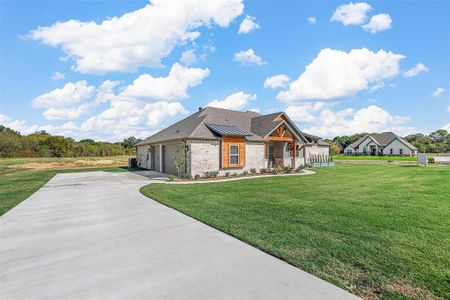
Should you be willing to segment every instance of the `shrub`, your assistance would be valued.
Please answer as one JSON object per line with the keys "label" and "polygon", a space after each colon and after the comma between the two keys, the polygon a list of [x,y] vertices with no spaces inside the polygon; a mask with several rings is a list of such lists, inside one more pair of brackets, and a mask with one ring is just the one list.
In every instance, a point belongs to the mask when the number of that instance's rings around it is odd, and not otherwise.
{"label": "shrub", "polygon": [[286,166],[288,167],[284,167],[284,169],[283,169],[285,173],[292,173],[293,169],[291,166]]}
{"label": "shrub", "polygon": [[267,169],[263,168],[261,168],[260,171],[261,174],[263,174],[267,172]]}
{"label": "shrub", "polygon": [[237,175],[237,172],[234,172],[233,175],[235,177],[237,177],[238,173]]}
{"label": "shrub", "polygon": [[301,166],[297,167],[295,171],[299,173],[301,172],[304,167],[303,166],[302,164]]}
{"label": "shrub", "polygon": [[219,171],[213,171],[211,172],[210,173],[210,174],[212,178],[216,178],[219,174]]}
{"label": "shrub", "polygon": [[243,171],[242,175],[243,174],[245,176],[249,175],[248,174],[248,171]]}
{"label": "shrub", "polygon": [[200,179],[200,175],[199,174],[195,174],[194,179],[196,180]]}
{"label": "shrub", "polygon": [[251,167],[250,172],[252,175],[256,174],[257,170],[256,172],[256,168],[252,168]]}
{"label": "shrub", "polygon": [[174,181],[177,177],[173,175],[169,175],[168,178],[169,181]]}
{"label": "shrub", "polygon": [[183,179],[192,179],[192,175],[190,174],[182,174],[181,177]]}
{"label": "shrub", "polygon": [[226,172],[225,175],[227,177],[229,177],[230,176],[230,172]]}
{"label": "shrub", "polygon": [[280,173],[282,171],[282,167],[278,165],[276,165],[276,166],[272,168],[272,174],[276,175]]}

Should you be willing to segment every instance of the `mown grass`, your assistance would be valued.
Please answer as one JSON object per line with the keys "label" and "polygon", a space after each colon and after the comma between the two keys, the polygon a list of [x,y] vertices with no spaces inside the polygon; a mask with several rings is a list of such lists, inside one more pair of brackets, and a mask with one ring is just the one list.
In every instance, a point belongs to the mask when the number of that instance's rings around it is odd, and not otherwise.
{"label": "mown grass", "polygon": [[[95,167],[89,166],[81,166],[74,168],[72,163],[81,160],[98,161],[108,159],[107,157],[98,158],[94,157],[80,158],[6,158],[0,159],[0,215],[2,215],[14,207],[34,193],[58,173],[69,172],[96,171],[103,171],[124,172],[129,170],[124,166],[127,156],[108,158],[114,161],[110,166]],[[25,168],[28,163],[34,163],[34,166],[39,168],[39,164],[52,164],[50,170],[34,170]]]}
{"label": "mown grass", "polygon": [[450,167],[423,167],[400,165],[370,165],[358,164],[316,169],[316,175],[267,178],[229,182],[189,185],[171,185],[155,184],[143,187],[141,191],[146,195],[250,244],[287,262],[365,298],[407,299],[412,298],[419,299],[450,298]]}
{"label": "mown grass", "polygon": [[397,156],[350,156],[336,155],[338,156],[333,156],[333,160],[342,160],[363,161],[369,161],[367,160],[374,161],[389,161],[387,160],[396,161],[417,161],[417,157]]}

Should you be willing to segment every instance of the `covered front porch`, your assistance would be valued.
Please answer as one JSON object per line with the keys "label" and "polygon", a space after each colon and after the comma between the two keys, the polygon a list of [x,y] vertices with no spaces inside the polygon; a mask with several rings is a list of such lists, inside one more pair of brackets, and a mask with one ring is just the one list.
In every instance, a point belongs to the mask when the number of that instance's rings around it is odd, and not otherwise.
{"label": "covered front porch", "polygon": [[267,166],[268,168],[272,168],[276,166],[285,167],[289,167],[296,168],[304,165],[304,145],[296,143],[294,148],[292,142],[272,142],[266,144],[267,150],[266,154]]}
{"label": "covered front porch", "polygon": [[266,138],[266,159],[268,168],[272,168],[276,166],[296,168],[305,165],[305,144],[301,141],[283,124],[277,128],[268,136]]}

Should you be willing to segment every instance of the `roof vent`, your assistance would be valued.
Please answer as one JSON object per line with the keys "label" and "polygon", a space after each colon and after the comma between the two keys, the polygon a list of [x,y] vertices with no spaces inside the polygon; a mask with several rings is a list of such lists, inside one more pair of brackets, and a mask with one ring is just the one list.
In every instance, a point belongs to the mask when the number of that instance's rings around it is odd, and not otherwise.
{"label": "roof vent", "polygon": [[198,110],[200,113],[202,111],[202,107],[199,107]]}

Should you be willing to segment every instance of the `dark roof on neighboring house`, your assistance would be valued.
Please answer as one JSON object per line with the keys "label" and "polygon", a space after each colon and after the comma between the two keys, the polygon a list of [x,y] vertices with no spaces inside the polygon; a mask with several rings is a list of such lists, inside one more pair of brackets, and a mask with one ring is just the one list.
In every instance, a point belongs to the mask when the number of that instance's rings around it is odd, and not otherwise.
{"label": "dark roof on neighboring house", "polygon": [[403,143],[409,148],[413,150],[417,150],[417,148],[402,138],[398,136],[392,132],[384,132],[380,134],[376,134],[366,135],[359,139],[355,142],[349,145],[354,148],[358,147],[365,139],[369,137],[377,144],[382,147],[384,147],[388,145],[393,141],[396,139],[400,140]]}
{"label": "dark roof on neighboring house", "polygon": [[310,134],[306,133],[302,131],[302,135],[307,139],[307,142],[312,144],[315,143],[319,145],[326,146],[330,146],[330,144],[325,141],[320,137]]}
{"label": "dark roof on neighboring house", "polygon": [[[136,145],[141,145],[155,143],[159,143],[164,141],[184,139],[217,139],[221,136],[228,135],[235,135],[245,136],[246,140],[251,141],[264,141],[264,138],[285,121],[275,119],[284,112],[280,112],[266,115],[261,115],[255,112],[243,112],[211,107],[206,107],[176,123],[147,138]],[[289,120],[293,128],[301,138],[305,139],[299,129]]]}

